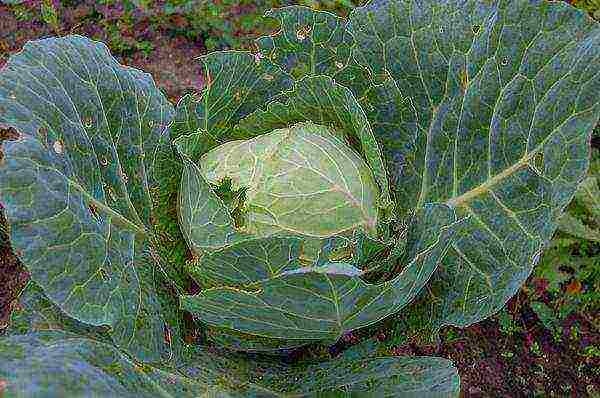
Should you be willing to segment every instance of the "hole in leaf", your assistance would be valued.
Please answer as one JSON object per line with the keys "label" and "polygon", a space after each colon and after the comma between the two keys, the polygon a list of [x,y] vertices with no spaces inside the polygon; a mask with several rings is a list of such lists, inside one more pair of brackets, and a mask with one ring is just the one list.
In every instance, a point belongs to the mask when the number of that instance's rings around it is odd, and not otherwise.
{"label": "hole in leaf", "polygon": [[114,202],[118,201],[117,200],[117,197],[112,188],[110,187],[108,187],[107,190],[108,195],[110,199]]}
{"label": "hole in leaf", "polygon": [[42,126],[38,128],[37,132],[38,136],[42,141],[46,143],[47,141],[48,129]]}
{"label": "hole in leaf", "polygon": [[99,268],[98,272],[103,281],[107,282],[110,281],[110,277],[108,273],[102,268]]}
{"label": "hole in leaf", "polygon": [[533,167],[536,173],[540,175],[543,174],[544,168],[544,157],[543,153],[540,152],[535,155],[531,163],[532,167]]}
{"label": "hole in leaf", "polygon": [[506,66],[508,65],[509,61],[510,60],[506,57],[504,57],[503,59],[502,57],[501,64],[501,65]]}
{"label": "hole in leaf", "polygon": [[89,205],[88,203],[88,209],[93,218],[97,220],[99,219],[98,214],[98,210],[96,206],[94,204],[90,203]]}
{"label": "hole in leaf", "polygon": [[195,102],[201,102],[203,97],[201,92],[194,92],[195,93],[191,94],[192,96],[192,100]]}
{"label": "hole in leaf", "polygon": [[12,128],[0,128],[0,142],[4,140],[17,140],[21,137],[18,131],[11,127]]}
{"label": "hole in leaf", "polygon": [[299,41],[304,41],[308,35],[309,35],[311,30],[311,26],[305,25],[307,26],[302,26],[298,29],[297,33],[297,37]]}
{"label": "hole in leaf", "polygon": [[53,146],[54,152],[60,155],[63,154],[64,150],[64,148],[63,143],[59,140],[58,140],[54,142]]}

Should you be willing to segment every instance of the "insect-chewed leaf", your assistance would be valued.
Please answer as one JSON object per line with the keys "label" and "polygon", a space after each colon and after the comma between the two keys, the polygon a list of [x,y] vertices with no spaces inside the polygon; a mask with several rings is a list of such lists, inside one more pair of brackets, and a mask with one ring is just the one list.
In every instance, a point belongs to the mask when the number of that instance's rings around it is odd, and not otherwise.
{"label": "insect-chewed leaf", "polygon": [[219,144],[227,141],[232,128],[244,117],[267,104],[270,100],[291,87],[292,81],[290,76],[268,60],[258,58],[249,52],[233,51],[227,51],[209,54],[201,58],[204,67],[205,85],[199,93],[186,95],[179,102],[172,128],[174,137],[178,140],[178,149],[195,162],[201,155]]}
{"label": "insect-chewed leaf", "polygon": [[167,349],[163,341],[163,318],[160,314],[154,276],[158,265],[150,245],[152,234],[151,216],[153,205],[150,193],[158,184],[155,167],[156,161],[172,154],[167,127],[174,110],[147,74],[118,64],[104,45],[79,36],[30,41],[23,51],[11,58],[0,74],[0,124],[12,127],[19,133],[19,139],[3,143],[4,160],[0,174],[0,198],[11,226],[11,242],[34,280],[60,309],[77,320],[94,325],[112,326],[116,343],[142,359],[155,360]]}
{"label": "insect-chewed leaf", "polygon": [[453,396],[458,393],[460,384],[456,370],[448,360],[428,357],[389,357],[377,355],[373,341],[368,341],[345,352],[339,357],[323,363],[286,365],[218,350],[207,351],[203,346],[195,348],[188,359],[180,363],[176,369],[161,369],[135,362],[110,345],[91,339],[68,333],[54,331],[9,337],[0,341],[0,377],[2,392],[10,396],[70,397],[74,396],[131,397],[187,397],[212,396],[235,398],[258,396],[268,398],[285,396],[306,397],[322,394],[358,393],[373,395],[401,395],[407,393],[441,396]]}
{"label": "insect-chewed leaf", "polygon": [[266,15],[280,20],[281,28],[275,35],[258,38],[257,42],[262,55],[281,67],[296,78],[320,75],[334,76],[341,69],[347,66],[351,61],[351,53],[354,42],[353,38],[345,28],[346,20],[328,12],[318,11],[303,6],[290,6],[269,11]]}
{"label": "insect-chewed leaf", "polygon": [[374,86],[362,102],[388,161],[395,166],[390,169],[400,212],[406,213],[429,202],[445,202],[469,219],[431,282],[431,304],[426,310],[433,309],[432,322],[438,327],[447,324],[466,326],[498,311],[523,283],[555,229],[562,210],[572,197],[588,166],[590,133],[600,114],[600,27],[583,13],[563,3],[548,3],[541,1],[438,1],[383,0],[355,9],[348,26],[357,43],[356,58],[389,88],[384,96]]}

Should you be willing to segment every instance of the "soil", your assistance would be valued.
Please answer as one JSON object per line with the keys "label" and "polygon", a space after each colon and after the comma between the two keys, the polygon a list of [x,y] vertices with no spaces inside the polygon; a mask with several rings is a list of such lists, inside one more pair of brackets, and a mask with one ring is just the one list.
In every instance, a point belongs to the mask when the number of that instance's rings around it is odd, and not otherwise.
{"label": "soil", "polygon": [[[543,396],[562,397],[566,396],[579,397],[591,396],[599,391],[600,381],[600,360],[586,357],[583,348],[586,344],[598,345],[600,341],[600,331],[589,318],[579,314],[574,314],[565,321],[563,335],[560,341],[556,341],[548,329],[546,329],[531,308],[528,296],[522,292],[507,303],[509,312],[515,321],[524,330],[511,334],[503,333],[498,321],[495,317],[484,321],[465,329],[453,329],[442,334],[442,343],[437,347],[405,347],[406,351],[416,355],[435,355],[451,359],[460,372],[463,396],[476,397],[524,397]],[[569,331],[577,327],[577,335],[572,335]],[[532,285],[532,280],[528,280],[526,287]],[[449,331],[454,335],[449,339]]]}
{"label": "soil", "polygon": [[[591,396],[600,393],[600,355],[587,355],[583,347],[600,346],[599,322],[594,320],[595,315],[575,312],[563,322],[563,334],[558,341],[544,325],[531,308],[530,297],[524,291],[536,288],[537,281],[532,276],[521,293],[508,302],[507,309],[518,329],[509,333],[502,330],[497,316],[465,329],[450,329],[445,331],[438,346],[418,346],[409,344],[396,348],[396,354],[436,355],[452,359],[461,374],[463,397]],[[173,101],[190,89],[198,89],[202,84],[198,63],[191,60],[205,52],[203,43],[162,29],[150,28],[150,22],[142,16],[132,21],[132,26],[124,32],[126,40],[151,40],[155,49],[149,54],[139,51],[116,54],[119,61],[151,73],[159,86]],[[8,6],[0,5],[0,68],[5,63],[9,55],[19,51],[27,40],[74,32],[108,41],[107,34],[98,29],[97,24],[81,17],[90,14],[85,3],[61,13],[60,27],[51,28],[37,17],[27,21],[18,18]],[[9,246],[8,239],[0,238],[0,329],[6,324],[13,304],[29,276]],[[0,213],[0,227],[5,228],[4,220]],[[0,130],[5,139],[8,132]],[[599,145],[597,137],[593,143]]]}
{"label": "soil", "polygon": [[1,229],[6,225],[2,211],[4,210],[0,204],[0,239],[0,331],[6,327],[10,313],[20,291],[25,285],[28,279],[28,273],[14,254],[4,233]]}

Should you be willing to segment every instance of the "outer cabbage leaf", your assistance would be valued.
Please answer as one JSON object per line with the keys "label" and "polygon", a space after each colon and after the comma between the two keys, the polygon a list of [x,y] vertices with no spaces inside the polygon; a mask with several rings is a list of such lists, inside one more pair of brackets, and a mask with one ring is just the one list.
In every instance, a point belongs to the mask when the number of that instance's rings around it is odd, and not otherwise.
{"label": "outer cabbage leaf", "polygon": [[352,37],[345,28],[346,20],[328,12],[316,11],[310,8],[299,6],[291,6],[267,11],[266,16],[278,19],[281,24],[281,29],[273,35],[260,38],[256,41],[262,55],[281,67],[296,78],[320,75],[332,76],[352,62],[351,54],[354,41]]}
{"label": "outer cabbage leaf", "polygon": [[[144,397],[169,396],[178,397],[195,397],[205,393],[226,393],[226,391],[206,379],[192,381],[172,369],[174,365],[190,358],[190,352],[177,334],[177,328],[169,336],[170,342],[175,346],[168,361],[161,363],[162,369],[138,361],[115,347],[108,328],[87,325],[67,316],[43,294],[42,290],[31,281],[21,294],[18,306],[13,313],[8,332],[9,338],[0,339],[0,381],[5,381],[0,391],[16,397],[30,397],[34,396],[51,397],[77,396]],[[204,365],[209,369],[213,365],[216,374],[218,360]]]}
{"label": "outer cabbage leaf", "polygon": [[112,338],[107,327],[92,326],[78,321],[69,317],[65,314],[51,301],[45,296],[42,289],[33,282],[31,280],[21,293],[19,299],[18,304],[12,312],[9,327],[6,331],[8,335],[23,335],[32,332],[61,331],[79,335],[83,337],[89,337],[102,342],[112,343]]}
{"label": "outer cabbage leaf", "polygon": [[231,140],[232,128],[244,117],[262,107],[281,92],[290,88],[292,84],[291,77],[266,59],[261,59],[248,52],[234,51],[212,53],[202,57],[205,85],[201,92],[187,95],[179,101],[172,129],[174,138],[178,137],[177,144],[179,151],[196,162],[201,155],[214,147]]}
{"label": "outer cabbage leaf", "polygon": [[194,275],[203,288],[229,286],[234,287],[248,285],[279,275],[285,272],[303,267],[301,260],[303,244],[301,239],[293,237],[285,238],[260,238],[249,240],[243,244],[237,244],[225,249],[206,254],[200,258]]}
{"label": "outer cabbage leaf", "polygon": [[163,338],[166,314],[162,314],[156,277],[161,271],[161,264],[152,247],[152,191],[157,188],[156,165],[165,158],[172,157],[167,126],[172,116],[172,107],[156,87],[150,76],[137,70],[119,65],[103,44],[78,36],[30,41],[22,52],[12,57],[0,73],[0,124],[12,127],[20,134],[17,140],[4,142],[4,158],[0,170],[0,199],[5,207],[10,226],[12,245],[34,280],[61,310],[79,321],[94,325],[110,325],[113,338],[118,345],[144,360],[157,360],[169,350]]}
{"label": "outer cabbage leaf", "polygon": [[11,330],[29,333],[0,339],[0,393],[13,397],[55,397],[84,395],[126,397],[187,397],[208,396],[231,397],[306,397],[321,394],[365,393],[372,394],[420,394],[440,396],[455,396],[459,390],[458,375],[451,362],[440,358],[416,357],[388,357],[377,354],[375,341],[367,341],[351,348],[338,357],[322,362],[284,364],[268,356],[236,354],[226,350],[197,346],[175,350],[173,360],[160,368],[132,360],[114,347],[95,328],[83,325],[63,314],[44,297],[40,289],[30,284],[22,294],[19,313],[12,322]]}
{"label": "outer cabbage leaf", "polygon": [[[291,340],[336,340],[345,332],[372,324],[398,311],[411,301],[426,283],[451,244],[453,234],[462,226],[462,221],[457,221],[453,211],[444,205],[428,205],[417,213],[408,236],[406,257],[409,261],[403,271],[392,280],[381,284],[368,284],[360,278],[362,271],[347,263],[329,263],[322,266],[301,268],[286,271],[245,287],[225,287],[206,289],[196,296],[181,296],[182,307],[210,325],[262,337]],[[223,261],[218,267],[226,270],[231,268],[231,258],[242,255],[248,242],[240,242],[240,248],[232,246],[210,259]],[[289,251],[282,250],[280,259],[270,257],[271,261],[285,269]],[[242,284],[247,282],[247,278],[239,272],[236,276]]]}
{"label": "outer cabbage leaf", "polygon": [[171,374],[134,362],[111,345],[72,334],[54,331],[11,336],[0,340],[0,379],[3,387],[0,391],[12,397],[63,397],[86,396],[119,397],[195,397],[209,393],[226,393],[215,386],[202,384],[175,374]]}
{"label": "outer cabbage leaf", "polygon": [[261,384],[277,391],[283,391],[282,396],[293,397],[332,396],[336,397],[357,396],[406,397],[458,397],[460,390],[460,381],[456,370],[448,360],[434,357],[390,357],[377,354],[377,341],[367,340],[347,350],[338,357],[323,363],[306,364],[302,363],[296,365],[275,368],[262,376]]}
{"label": "outer cabbage leaf", "polygon": [[418,311],[426,311],[435,328],[448,324],[467,326],[497,312],[524,282],[556,228],[562,210],[570,201],[588,166],[590,133],[600,116],[600,27],[584,14],[561,2],[523,1],[424,1],[378,0],[353,11],[348,28],[356,40],[355,56],[381,83],[371,87],[361,101],[390,166],[399,213],[404,214],[429,202],[446,202],[469,220],[435,274]]}
{"label": "outer cabbage leaf", "polygon": [[68,333],[54,331],[12,336],[0,340],[0,391],[12,397],[39,397],[91,396],[116,397],[196,397],[200,396],[231,397],[310,397],[316,394],[352,394],[356,393],[401,396],[408,394],[423,396],[458,396],[459,380],[456,371],[449,360],[426,357],[383,357],[376,354],[372,343],[368,342],[352,348],[339,357],[323,363],[288,365],[279,365],[257,359],[254,363],[240,355],[231,354],[229,358],[225,352],[211,353],[202,349],[196,350],[192,361],[180,365],[177,369],[165,370],[134,362],[110,345]]}

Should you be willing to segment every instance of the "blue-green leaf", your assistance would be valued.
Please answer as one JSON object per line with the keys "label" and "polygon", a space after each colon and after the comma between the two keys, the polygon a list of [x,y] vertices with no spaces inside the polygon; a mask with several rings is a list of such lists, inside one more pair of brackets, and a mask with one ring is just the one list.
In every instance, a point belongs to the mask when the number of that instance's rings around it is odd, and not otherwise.
{"label": "blue-green leaf", "polygon": [[81,322],[109,326],[116,343],[141,359],[156,360],[169,348],[163,340],[164,317],[161,313],[155,277],[162,265],[151,243],[153,239],[153,192],[158,186],[156,163],[172,154],[167,127],[174,110],[156,87],[150,76],[135,69],[119,65],[103,44],[78,36],[30,41],[22,52],[12,57],[0,74],[0,124],[14,128],[19,138],[3,143],[4,160],[0,168],[0,200],[4,205],[10,225],[11,242],[16,252],[31,274],[31,278],[62,311]]}
{"label": "blue-green leaf", "polygon": [[405,214],[430,202],[445,202],[468,220],[430,284],[430,305],[424,305],[436,327],[448,324],[466,326],[497,312],[524,282],[556,228],[562,210],[570,201],[588,166],[590,134],[600,115],[600,27],[583,13],[562,2],[528,1],[438,1],[382,0],[354,10],[348,27],[356,41],[355,57],[378,78],[379,86],[372,86],[361,101],[388,162],[399,213]]}
{"label": "blue-green leaf", "polygon": [[133,361],[110,345],[73,334],[55,331],[12,336],[0,340],[0,392],[10,397],[43,397],[50,398],[84,396],[119,397],[164,397],[197,397],[202,396],[240,398],[245,397],[280,397],[345,396],[349,394],[363,394],[379,396],[400,396],[411,395],[445,397],[457,397],[460,384],[456,370],[448,360],[428,357],[393,357],[378,355],[372,341],[368,341],[345,352],[341,356],[322,363],[299,363],[291,365],[277,364],[265,359],[227,353],[221,350],[208,351],[203,348],[194,349],[192,357],[175,368],[160,369]]}
{"label": "blue-green leaf", "polygon": [[303,6],[291,6],[272,10],[266,13],[266,16],[278,19],[281,25],[281,29],[273,35],[259,38],[257,44],[262,55],[281,67],[296,78],[320,75],[333,76],[348,65],[351,61],[351,53],[354,42],[353,38],[345,28],[346,20],[328,12],[318,11]]}
{"label": "blue-green leaf", "polygon": [[[454,212],[445,205],[428,205],[417,214],[409,233],[407,249],[407,263],[403,271],[392,280],[381,284],[369,284],[361,279],[362,272],[348,263],[331,263],[316,267],[306,267],[289,270],[245,287],[219,287],[206,289],[196,296],[181,296],[182,307],[210,325],[262,337],[291,340],[336,340],[345,332],[372,324],[398,311],[410,302],[427,282],[451,244],[453,235],[461,228],[463,221],[456,221]],[[233,257],[244,254],[233,246],[224,256],[212,257],[224,261],[220,266],[227,270]],[[285,257],[281,255],[279,265],[285,265]],[[243,275],[235,275],[243,281]]]}

